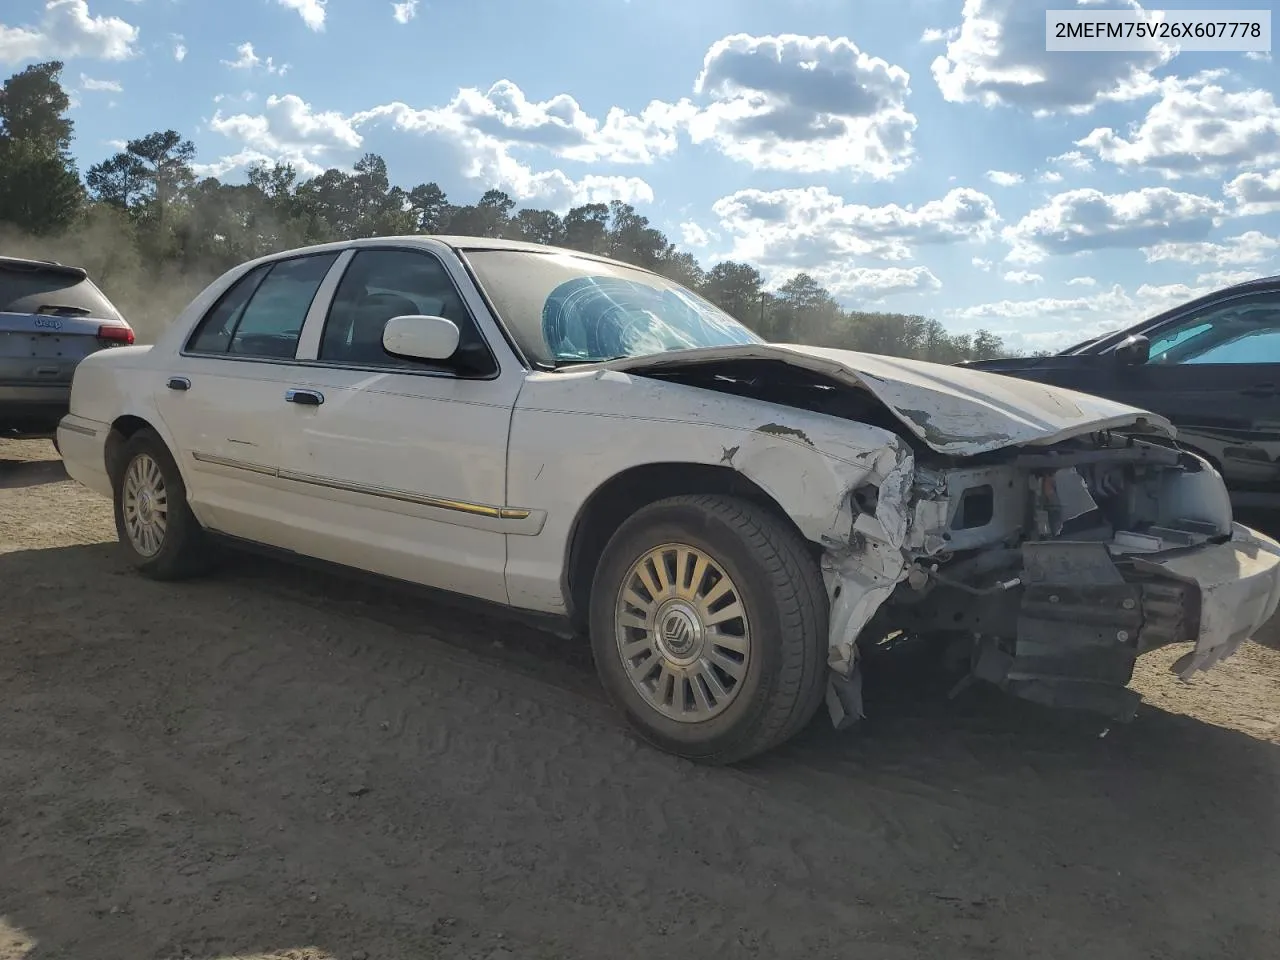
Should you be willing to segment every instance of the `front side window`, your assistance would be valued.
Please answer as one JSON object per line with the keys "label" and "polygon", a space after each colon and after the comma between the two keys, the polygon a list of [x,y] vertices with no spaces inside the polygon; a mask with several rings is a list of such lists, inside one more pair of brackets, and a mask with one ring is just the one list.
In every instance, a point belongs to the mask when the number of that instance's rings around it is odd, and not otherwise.
{"label": "front side window", "polygon": [[1239,301],[1212,309],[1176,323],[1157,334],[1151,341],[1148,364],[1156,366],[1216,364],[1259,364],[1280,363],[1280,297],[1273,296],[1265,298]]}
{"label": "front side window", "polygon": [[504,250],[471,250],[466,257],[496,309],[527,356],[543,364],[558,366],[687,349],[760,343],[762,339],[719,308],[678,284],[641,270],[567,254]]}
{"label": "front side window", "polygon": [[442,317],[452,321],[460,330],[459,350],[488,352],[467,309],[442,263],[433,255],[420,251],[371,249],[358,252],[348,266],[338,286],[322,335],[318,358],[323,361],[360,365],[387,366],[409,369],[421,369],[424,362],[391,356],[382,348],[382,334],[387,322],[394,317],[415,315]]}
{"label": "front side window", "polygon": [[337,257],[337,252],[288,259],[262,265],[249,272],[228,290],[203,319],[191,339],[188,349],[193,352],[279,359],[294,358],[304,322],[318,288]]}

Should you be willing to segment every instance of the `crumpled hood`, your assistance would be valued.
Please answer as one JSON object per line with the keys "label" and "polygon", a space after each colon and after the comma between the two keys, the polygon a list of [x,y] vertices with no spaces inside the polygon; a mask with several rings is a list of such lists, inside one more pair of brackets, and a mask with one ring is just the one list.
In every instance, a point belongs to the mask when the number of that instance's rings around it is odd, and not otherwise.
{"label": "crumpled hood", "polygon": [[696,349],[609,361],[593,366],[638,374],[681,367],[723,363],[738,360],[769,360],[785,362],[871,393],[932,450],[948,455],[969,456],[1010,446],[1048,444],[1093,431],[1134,427],[1140,431],[1173,437],[1176,431],[1165,418],[1141,409],[1075,391],[966,368],[843,350],[792,344],[749,344],[736,346]]}

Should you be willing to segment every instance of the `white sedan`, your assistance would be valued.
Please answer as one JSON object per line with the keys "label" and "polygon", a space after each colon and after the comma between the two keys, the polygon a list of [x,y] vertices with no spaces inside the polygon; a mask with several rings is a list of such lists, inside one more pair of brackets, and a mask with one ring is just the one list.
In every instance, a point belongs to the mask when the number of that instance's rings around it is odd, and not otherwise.
{"label": "white sedan", "polygon": [[646,740],[702,762],[734,762],[783,743],[825,706],[840,727],[862,716],[860,666],[865,649],[895,635],[944,638],[969,659],[971,675],[1033,700],[1129,716],[1138,698],[1127,687],[1137,655],[1173,642],[1192,644],[1175,668],[1186,677],[1230,654],[1275,612],[1280,596],[1280,545],[1234,521],[1222,479],[1204,459],[1178,449],[1169,423],[1147,412],[1078,393],[965,369],[815,347],[769,344],[701,297],[651,272],[581,253],[501,240],[423,236],[349,241],[280,253],[234,268],[203,291],[154,344],[99,352],[81,362],[58,438],[69,475],[113,500],[121,545],[141,573],[173,580],[208,570],[222,542],[248,542],[555,617],[588,636],[604,688]]}

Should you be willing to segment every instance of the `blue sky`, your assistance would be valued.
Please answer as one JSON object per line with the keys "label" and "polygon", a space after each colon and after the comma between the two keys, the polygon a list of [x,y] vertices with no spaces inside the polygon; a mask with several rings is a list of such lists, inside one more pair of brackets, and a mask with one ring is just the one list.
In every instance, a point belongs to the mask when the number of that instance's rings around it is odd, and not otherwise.
{"label": "blue sky", "polygon": [[[0,70],[8,74],[37,59],[64,58],[82,169],[109,155],[126,139],[171,126],[196,142],[201,173],[235,181],[256,160],[288,159],[305,172],[350,165],[366,150],[382,154],[402,187],[434,180],[459,204],[496,185],[525,205],[559,209],[590,200],[626,199],[706,264],[730,257],[752,261],[776,284],[800,269],[814,274],[847,305],[931,315],[956,330],[993,329],[1021,347],[1063,346],[1237,279],[1280,272],[1280,79],[1269,56],[1153,50],[1122,54],[1045,52],[1044,9],[1133,7],[1130,0],[407,0],[6,0],[0,13]],[[1160,8],[1272,8],[1259,0],[1161,0]]]}

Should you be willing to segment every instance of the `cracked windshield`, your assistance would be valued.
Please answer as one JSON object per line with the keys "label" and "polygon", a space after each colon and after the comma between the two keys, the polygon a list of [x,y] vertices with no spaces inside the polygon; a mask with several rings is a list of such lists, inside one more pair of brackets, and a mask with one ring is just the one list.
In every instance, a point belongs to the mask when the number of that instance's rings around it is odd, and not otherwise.
{"label": "cracked windshield", "polygon": [[1278,960],[1280,941],[1280,89],[1269,0],[0,0],[0,960],[1081,960]]}

